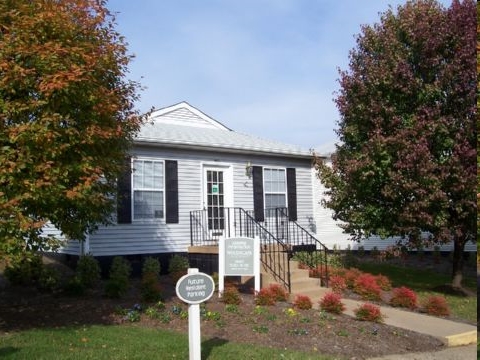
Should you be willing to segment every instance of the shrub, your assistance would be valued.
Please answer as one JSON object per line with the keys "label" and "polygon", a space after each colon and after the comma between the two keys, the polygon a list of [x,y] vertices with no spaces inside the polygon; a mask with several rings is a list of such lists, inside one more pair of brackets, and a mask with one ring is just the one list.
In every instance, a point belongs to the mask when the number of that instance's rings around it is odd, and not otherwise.
{"label": "shrub", "polygon": [[168,271],[170,275],[174,281],[178,281],[182,276],[186,274],[189,267],[188,257],[187,259],[186,257],[176,254],[174,254],[170,259],[169,264]]}
{"label": "shrub", "polygon": [[13,285],[31,285],[37,283],[43,268],[43,264],[42,259],[40,255],[30,253],[26,253],[17,261],[11,264],[4,269],[4,274],[9,281]]}
{"label": "shrub", "polygon": [[339,275],[332,275],[329,280],[329,284],[332,289],[332,291],[338,294],[340,294],[344,292],[347,288],[347,284],[346,283],[345,278]]}
{"label": "shrub", "polygon": [[278,284],[271,284],[270,286],[269,284],[269,289],[272,294],[275,298],[275,301],[287,301],[288,297],[288,293],[287,292],[283,287]]}
{"label": "shrub", "polygon": [[379,275],[376,275],[376,282],[382,290],[387,291],[391,290],[392,288],[392,286],[389,278],[388,277],[381,274],[377,274]]}
{"label": "shrub", "polygon": [[123,257],[119,256],[115,256],[117,257],[114,257],[110,268],[110,278],[114,278],[129,279],[131,272],[131,266],[129,261]]}
{"label": "shrub", "polygon": [[151,257],[147,257],[144,261],[142,268],[142,275],[148,273],[154,273],[157,278],[160,274],[161,269],[161,265],[158,259]]}
{"label": "shrub", "polygon": [[58,270],[53,267],[45,266],[41,271],[38,281],[38,285],[41,290],[47,291],[51,292],[58,289],[60,285],[60,274]]}
{"label": "shrub", "polygon": [[392,297],[390,300],[390,305],[397,307],[403,307],[413,309],[417,308],[417,297],[416,293],[412,290],[406,287],[401,287],[397,288],[394,288],[392,292]]}
{"label": "shrub", "polygon": [[383,321],[383,315],[382,315],[379,307],[375,305],[369,303],[365,303],[354,310],[355,315],[357,319],[362,321],[381,322]]}
{"label": "shrub", "polygon": [[232,286],[227,286],[224,290],[222,294],[222,299],[221,301],[226,304],[233,305],[238,305],[241,303],[241,299],[237,288]]}
{"label": "shrub", "polygon": [[342,313],[346,309],[344,304],[341,301],[341,296],[333,292],[328,292],[320,301],[320,308],[325,311],[338,314]]}
{"label": "shrub", "polygon": [[431,315],[438,316],[449,316],[450,314],[450,310],[448,306],[448,304],[444,296],[429,296],[423,303],[423,310],[427,313]]}
{"label": "shrub", "polygon": [[128,289],[129,285],[129,279],[131,272],[131,266],[129,262],[124,258],[120,256],[116,256],[113,260],[111,266],[109,279],[105,286],[105,291],[107,296],[113,298],[118,298],[124,295]]}
{"label": "shrub", "polygon": [[276,295],[272,293],[272,291],[268,288],[263,288],[255,294],[255,303],[256,305],[265,306],[270,306],[275,304],[276,302]]}
{"label": "shrub", "polygon": [[380,252],[377,246],[374,246],[371,251],[370,254],[372,258],[376,259],[380,258]]}
{"label": "shrub", "polygon": [[66,295],[73,296],[80,296],[84,294],[86,289],[85,288],[85,287],[77,275],[75,275],[67,281],[63,287],[63,291],[64,291]]}
{"label": "shrub", "polygon": [[346,284],[347,288],[352,289],[354,288],[354,284],[356,279],[363,273],[362,271],[356,268],[350,268],[344,272],[344,277]]}
{"label": "shrub", "polygon": [[159,276],[152,272],[146,272],[142,275],[141,286],[141,295],[143,300],[147,302],[151,302],[158,301],[161,297],[161,292],[162,290],[159,281]]}
{"label": "shrub", "polygon": [[293,259],[299,262],[300,264],[300,268],[305,268],[312,269],[317,268],[318,265],[324,263],[325,261],[323,254],[319,252],[312,252],[303,251],[299,252],[295,252]]}
{"label": "shrub", "polygon": [[373,274],[363,273],[359,277],[355,279],[353,288],[354,292],[358,294],[365,300],[381,300],[381,290],[380,286],[376,283],[376,278]]}
{"label": "shrub", "polygon": [[293,306],[298,309],[306,310],[311,309],[313,305],[311,300],[310,297],[309,297],[305,295],[297,295],[293,303]]}
{"label": "shrub", "polygon": [[77,263],[76,272],[78,279],[81,281],[85,288],[91,288],[95,286],[99,281],[101,277],[101,270],[98,262],[91,254],[87,254],[79,257],[79,259]]}

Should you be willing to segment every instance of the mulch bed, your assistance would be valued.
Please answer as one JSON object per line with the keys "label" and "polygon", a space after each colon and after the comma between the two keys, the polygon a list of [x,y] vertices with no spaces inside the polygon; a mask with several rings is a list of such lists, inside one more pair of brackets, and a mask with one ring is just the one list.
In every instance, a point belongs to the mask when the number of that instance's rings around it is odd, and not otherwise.
{"label": "mulch bed", "polygon": [[[241,295],[241,304],[228,310],[215,293],[202,310],[201,330],[203,341],[210,341],[220,345],[226,342],[246,343],[281,349],[295,349],[308,352],[340,356],[347,359],[362,359],[394,353],[398,354],[433,351],[443,348],[442,343],[436,338],[382,324],[358,321],[346,315],[331,315],[315,310],[295,310],[295,315],[289,315],[287,310],[292,305],[281,301],[274,306],[256,307],[253,294],[245,290]],[[131,323],[123,310],[132,309],[136,303],[141,303],[138,280],[133,280],[130,292],[122,299],[108,299],[103,294],[102,286],[81,297],[68,297],[62,294],[48,294],[39,292],[33,289],[18,287],[9,287],[0,293],[0,333],[20,331],[35,328],[51,328],[65,326],[80,326],[98,324],[118,324],[122,326]],[[156,304],[142,304],[143,310],[139,322],[135,322],[136,326],[159,328],[188,333],[188,321],[184,315],[189,307],[176,297],[174,282],[167,276],[162,276],[163,302],[165,307],[160,318],[153,319],[145,314],[146,308]]]}

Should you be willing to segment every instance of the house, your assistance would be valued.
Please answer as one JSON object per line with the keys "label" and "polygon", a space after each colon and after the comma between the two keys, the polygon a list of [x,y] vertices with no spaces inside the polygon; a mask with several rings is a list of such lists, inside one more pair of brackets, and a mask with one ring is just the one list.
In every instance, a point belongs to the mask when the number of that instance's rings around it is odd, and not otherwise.
{"label": "house", "polygon": [[[371,251],[375,248],[379,250],[385,250],[387,247],[395,245],[402,240],[400,236],[395,237],[391,237],[384,239],[377,235],[362,239],[358,242],[350,240],[350,235],[346,234],[340,226],[341,222],[333,219],[333,211],[323,206],[321,201],[324,200],[326,188],[320,181],[314,181],[313,191],[315,199],[314,210],[314,221],[317,225],[316,235],[329,250],[335,249],[342,250],[349,249],[356,250],[362,248],[367,251]],[[329,143],[315,148],[315,153],[324,160],[327,165],[331,167],[332,157],[335,151],[335,143]],[[465,247],[465,252],[476,252],[476,243],[468,241]],[[449,252],[453,251],[453,242],[440,246],[439,250],[442,252]],[[430,251],[435,250],[432,248],[426,248],[425,251]]]}
{"label": "house", "polygon": [[[123,254],[134,264],[139,264],[144,257],[154,255],[160,258],[163,268],[172,254],[189,254],[190,265],[210,272],[217,271],[215,259],[218,242],[223,238],[236,236],[261,237],[263,249],[280,252],[299,250],[315,250],[323,247],[314,236],[312,222],[314,214],[312,155],[309,151],[297,147],[236,132],[184,101],[175,105],[154,111],[135,139],[130,161],[131,172],[119,179],[119,192],[118,207],[114,225],[102,226],[81,244],[77,241],[70,241],[61,249],[61,253],[77,256],[83,253],[90,253],[100,260]],[[288,272],[288,267],[284,264],[282,270]],[[280,265],[268,264],[272,269]]]}

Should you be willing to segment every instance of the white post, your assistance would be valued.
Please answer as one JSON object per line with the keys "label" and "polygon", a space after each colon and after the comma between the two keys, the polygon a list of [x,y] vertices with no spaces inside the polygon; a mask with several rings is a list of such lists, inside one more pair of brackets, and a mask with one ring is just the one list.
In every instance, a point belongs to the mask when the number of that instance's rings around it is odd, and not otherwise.
{"label": "white post", "polygon": [[219,252],[218,257],[219,261],[218,282],[218,296],[221,298],[224,290],[225,264],[225,241],[224,239],[219,241]]}
{"label": "white post", "polygon": [[258,293],[260,290],[260,240],[258,236],[257,235],[254,239],[254,252],[253,259],[254,265],[253,263],[254,273],[254,283],[255,293]]}
{"label": "white post", "polygon": [[[189,330],[189,360],[201,360],[201,340],[200,317],[200,304],[189,304],[188,308]],[[188,268],[188,274],[195,274],[199,272],[197,268]]]}

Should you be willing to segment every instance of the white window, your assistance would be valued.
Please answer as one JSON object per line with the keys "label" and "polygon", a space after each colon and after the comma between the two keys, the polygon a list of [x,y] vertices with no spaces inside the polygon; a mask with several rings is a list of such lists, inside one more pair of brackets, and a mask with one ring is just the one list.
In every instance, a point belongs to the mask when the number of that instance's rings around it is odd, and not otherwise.
{"label": "white window", "polygon": [[164,165],[163,161],[149,160],[133,160],[132,202],[133,212],[133,220],[155,219],[164,217]]}
{"label": "white window", "polygon": [[265,208],[267,211],[267,216],[269,216],[270,209],[283,208],[287,208],[287,197],[286,174],[286,169],[280,169],[264,168],[264,184],[265,204]]}

